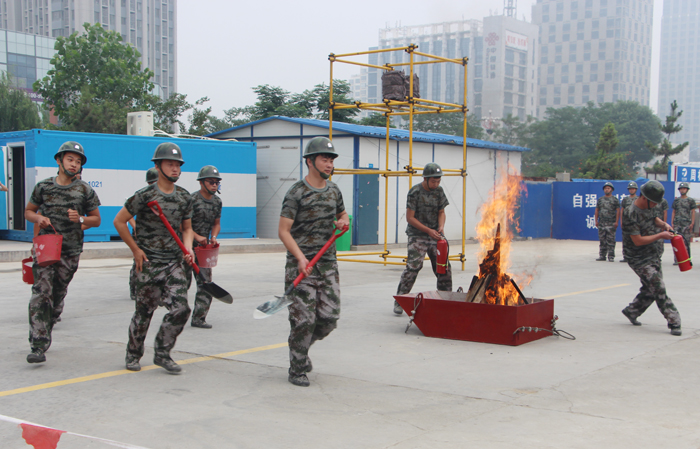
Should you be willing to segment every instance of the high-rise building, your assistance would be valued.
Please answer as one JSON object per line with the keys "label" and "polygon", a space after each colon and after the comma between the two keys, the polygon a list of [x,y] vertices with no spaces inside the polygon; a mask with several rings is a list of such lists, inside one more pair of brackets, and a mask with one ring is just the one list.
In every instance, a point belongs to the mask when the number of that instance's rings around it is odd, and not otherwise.
{"label": "high-rise building", "polygon": [[698,74],[700,67],[700,3],[696,0],[664,0],[661,30],[658,106],[657,113],[662,120],[669,114],[671,104],[675,99],[683,113],[678,122],[684,128],[677,134],[673,135],[675,143],[690,142],[689,148],[691,160],[700,161],[700,78]]}
{"label": "high-rise building", "polygon": [[598,103],[631,100],[649,106],[653,0],[538,0],[532,8],[532,21],[540,27],[538,42],[540,46],[538,108],[537,117],[544,118],[547,107],[584,106],[589,100]]}
{"label": "high-rise building", "polygon": [[[379,45],[371,49],[386,49],[418,44],[418,51],[452,59],[469,58],[467,80],[467,102],[470,112],[480,118],[489,116],[500,117],[510,114],[522,118],[535,113],[536,53],[537,26],[505,16],[492,16],[479,20],[466,20],[433,24],[388,28],[379,31]],[[464,89],[464,71],[462,66],[451,63],[438,64],[423,64],[415,66],[420,83],[420,96],[425,99],[458,104],[463,103]],[[382,102],[381,75],[383,71],[369,67],[367,77],[367,98],[356,99],[373,103]],[[370,54],[368,63],[375,65],[410,61],[407,52],[395,52]],[[414,62],[424,61],[424,57],[416,56]]]}
{"label": "high-rise building", "polygon": [[116,31],[121,34],[123,41],[135,47],[141,54],[142,67],[148,67],[155,73],[153,81],[156,85],[156,92],[164,98],[177,91],[177,0],[0,0],[0,28],[8,30],[48,37],[68,36],[75,31],[82,32],[85,21],[93,24],[100,23],[106,29]]}
{"label": "high-rise building", "polygon": [[10,74],[14,85],[30,93],[30,98],[35,101],[40,102],[41,98],[35,95],[31,95],[31,87],[35,80],[45,77],[50,67],[50,60],[55,53],[54,49],[55,39],[53,38],[24,33],[0,30],[0,72],[6,72]]}

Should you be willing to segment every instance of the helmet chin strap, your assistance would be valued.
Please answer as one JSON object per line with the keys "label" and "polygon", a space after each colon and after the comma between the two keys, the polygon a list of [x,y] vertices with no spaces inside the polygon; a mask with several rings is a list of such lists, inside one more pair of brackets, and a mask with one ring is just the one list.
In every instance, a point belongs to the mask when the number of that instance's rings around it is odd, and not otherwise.
{"label": "helmet chin strap", "polygon": [[163,172],[160,164],[158,164],[157,167],[161,174],[163,174],[164,177],[169,180],[169,181],[174,183],[178,181],[179,177],[179,176],[172,177],[167,175]]}
{"label": "helmet chin strap", "polygon": [[316,166],[315,161],[316,161],[316,157],[314,157],[313,160],[312,164],[314,168],[324,180],[327,180],[332,176],[334,169],[332,170],[331,174],[328,174],[319,170]]}
{"label": "helmet chin strap", "polygon": [[60,166],[63,170],[63,171],[66,175],[68,177],[73,181],[80,172],[81,171],[75,172],[73,172],[65,168],[64,164],[63,166],[63,162],[61,159]]}

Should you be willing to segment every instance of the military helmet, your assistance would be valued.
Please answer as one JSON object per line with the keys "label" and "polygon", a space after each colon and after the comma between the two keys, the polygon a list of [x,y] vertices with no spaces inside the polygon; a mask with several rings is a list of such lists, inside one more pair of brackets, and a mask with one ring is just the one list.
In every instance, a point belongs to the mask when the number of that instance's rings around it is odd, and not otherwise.
{"label": "military helmet", "polygon": [[664,187],[660,182],[655,180],[647,181],[640,189],[641,196],[657,204],[662,202],[665,191]]}
{"label": "military helmet", "polygon": [[211,165],[206,165],[200,169],[197,179],[199,181],[203,180],[207,178],[211,178],[222,179],[218,170],[215,166]]}
{"label": "military helmet", "polygon": [[635,188],[633,189],[638,189],[638,186],[636,182],[632,181],[628,184],[627,188],[630,189]]}
{"label": "military helmet", "polygon": [[603,189],[605,189],[605,187],[611,187],[613,190],[614,192],[614,186],[611,182],[607,182],[603,185]]}
{"label": "military helmet", "polygon": [[425,165],[422,176],[425,178],[436,177],[442,177],[443,173],[441,167],[437,164],[432,162]]}
{"label": "military helmet", "polygon": [[681,182],[678,188],[680,190],[682,188],[690,189],[690,187],[689,183],[685,182]]}
{"label": "military helmet", "polygon": [[308,142],[303,155],[304,159],[310,156],[314,156],[320,154],[326,154],[336,158],[338,155],[335,149],[331,140],[325,137],[315,137]]}
{"label": "military helmet", "polygon": [[158,170],[154,167],[150,167],[146,174],[146,182],[150,184],[150,183],[157,182],[158,180],[159,174]]}
{"label": "military helmet", "polygon": [[85,165],[87,160],[84,150],[81,144],[77,142],[73,141],[68,141],[63,143],[53,158],[58,159],[61,154],[68,152],[79,154],[81,157],[82,161],[81,165]]}
{"label": "military helmet", "polygon": [[179,161],[181,166],[185,163],[182,157],[181,151],[178,145],[170,142],[166,142],[158,145],[156,149],[153,157],[150,161],[168,160],[172,160]]}

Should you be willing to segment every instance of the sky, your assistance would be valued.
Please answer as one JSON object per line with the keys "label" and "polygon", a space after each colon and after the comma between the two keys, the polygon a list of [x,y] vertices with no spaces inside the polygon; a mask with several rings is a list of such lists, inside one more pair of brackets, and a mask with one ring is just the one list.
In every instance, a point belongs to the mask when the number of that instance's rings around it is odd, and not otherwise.
{"label": "sky", "polygon": [[[328,55],[364,51],[378,43],[379,30],[387,27],[417,25],[468,19],[481,19],[492,14],[502,15],[504,0],[357,0],[345,2],[272,0],[253,2],[238,0],[180,0],[178,4],[178,92],[186,95],[191,103],[202,97],[209,97],[213,115],[222,118],[226,109],[254,104],[257,99],[252,87],[265,84],[279,87],[296,94],[324,82],[328,84],[330,77]],[[651,81],[651,108],[656,109],[658,70],[658,39],[663,0],[654,0],[654,21]],[[361,70],[359,66],[335,63],[334,79],[347,79]],[[530,21],[532,6],[537,0],[517,0],[517,18]]]}

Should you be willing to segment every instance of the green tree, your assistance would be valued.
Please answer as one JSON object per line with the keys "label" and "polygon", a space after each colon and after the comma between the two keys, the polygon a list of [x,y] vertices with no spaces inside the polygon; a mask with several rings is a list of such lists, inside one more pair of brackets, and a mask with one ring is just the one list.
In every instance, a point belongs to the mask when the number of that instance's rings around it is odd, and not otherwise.
{"label": "green tree", "polygon": [[531,125],[536,121],[534,117],[528,115],[524,122],[517,117],[509,113],[506,117],[500,120],[500,126],[497,127],[491,136],[491,140],[501,143],[518,146],[525,146],[526,144],[532,136]]}
{"label": "green tree", "polygon": [[25,92],[12,86],[11,78],[5,71],[0,74],[0,132],[28,130],[41,127],[42,123],[37,107],[26,94]]}
{"label": "green tree", "polygon": [[523,145],[534,150],[523,155],[523,173],[527,176],[554,176],[555,172],[567,170],[577,176],[581,162],[586,160],[594,154],[600,133],[607,123],[612,122],[617,130],[619,139],[618,152],[627,155],[625,162],[630,170],[635,166],[651,159],[651,154],[644,144],[646,140],[658,143],[662,136],[658,126],[659,120],[649,108],[632,101],[617,101],[619,102],[594,105],[591,101],[583,108],[566,107],[557,109],[547,108],[546,118],[532,124],[529,131],[530,136],[524,139]]}
{"label": "green tree", "polygon": [[167,100],[163,101],[159,97],[153,96],[148,100],[149,108],[153,113],[154,117],[154,128],[167,132],[171,132],[175,126],[180,130],[185,130],[185,124],[181,121],[181,117],[193,107],[187,100],[186,94],[172,93]]}
{"label": "green tree", "polygon": [[[141,70],[140,55],[132,46],[123,44],[120,33],[106,30],[99,24],[84,23],[85,34],[74,32],[68,37],[58,37],[55,46],[56,54],[51,60],[52,67],[44,78],[35,82],[33,88],[45,98],[45,104],[53,109],[54,113],[72,129],[83,131],[100,131],[88,127],[94,122],[88,121],[82,124],[74,118],[82,115],[91,116],[96,111],[106,111],[119,122],[125,123],[121,134],[126,132],[126,113],[146,105],[150,98],[149,92],[155,87],[150,80],[154,74],[150,69]],[[108,124],[104,118],[97,123],[98,129],[118,129],[117,123]],[[90,103],[80,97],[85,93],[89,95]],[[78,107],[82,112],[70,110]]]}
{"label": "green tree", "polygon": [[659,145],[648,141],[644,143],[650,152],[656,156],[662,156],[662,160],[656,162],[653,167],[645,167],[646,173],[666,173],[668,169],[668,165],[669,157],[683,151],[689,145],[689,141],[675,146],[671,142],[671,135],[679,132],[684,128],[676,122],[682,115],[683,111],[678,109],[678,105],[675,99],[671,104],[671,114],[666,116],[665,124],[659,124],[659,129],[665,136]]}
{"label": "green tree", "polygon": [[613,123],[607,123],[601,132],[599,140],[596,146],[597,153],[584,162],[580,171],[582,177],[590,179],[629,179],[631,175],[630,171],[625,162],[626,156],[624,153],[615,153],[615,150],[619,143],[617,132]]}
{"label": "green tree", "polygon": [[[316,85],[312,91],[305,91],[304,96],[308,95],[307,99],[316,112],[315,117],[319,119],[328,120],[330,108],[330,87],[324,83]],[[333,81],[333,103],[353,104],[353,100],[349,96],[351,92],[350,84],[347,81],[335,79]],[[354,123],[354,117],[359,113],[359,109],[354,108],[352,109],[333,109],[333,120],[336,121]]]}
{"label": "green tree", "polygon": [[125,134],[127,130],[127,120],[126,109],[114,103],[102,101],[96,101],[93,89],[89,86],[83,86],[80,95],[76,98],[76,102],[67,109],[62,117],[62,125],[56,129],[71,131],[79,131],[99,133],[121,134]]}
{"label": "green tree", "polygon": [[[463,115],[460,113],[440,113],[438,114],[422,114],[414,116],[414,130],[418,131],[445,134],[455,136],[463,136]],[[484,132],[477,117],[473,113],[467,116],[467,138],[484,139]],[[406,119],[401,123],[404,128],[408,128],[408,120]]]}
{"label": "green tree", "polygon": [[[371,113],[368,117],[364,117],[359,120],[358,124],[368,126],[374,126],[386,128],[386,118],[384,114],[378,113]],[[397,127],[393,120],[390,124],[391,129]]]}

